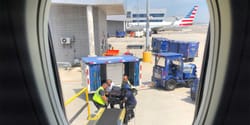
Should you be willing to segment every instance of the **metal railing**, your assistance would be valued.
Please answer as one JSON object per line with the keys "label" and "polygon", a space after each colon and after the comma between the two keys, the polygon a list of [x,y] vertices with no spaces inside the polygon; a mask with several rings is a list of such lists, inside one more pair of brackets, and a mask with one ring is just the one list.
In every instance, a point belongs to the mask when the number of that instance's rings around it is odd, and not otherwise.
{"label": "metal railing", "polygon": [[[88,115],[87,120],[91,121],[94,120],[94,121],[100,119],[100,118],[104,112],[105,108],[100,108],[99,110],[94,117],[91,117],[90,111],[90,107],[88,94],[88,90],[87,88],[83,88],[82,90],[81,88],[81,91],[77,93],[73,96],[64,102],[65,107],[66,106],[68,105],[77,98],[84,93],[85,93],[86,102],[88,110]],[[121,122],[122,123],[125,116],[125,111],[126,113],[125,109],[123,109],[119,117],[119,119]]]}
{"label": "metal railing", "polygon": [[64,105],[67,106],[68,105],[78,97],[82,94],[85,93],[85,95],[88,111],[88,118],[87,116],[88,120],[91,119],[90,111],[90,107],[88,93],[88,89],[87,88],[83,88],[80,92],[77,93],[73,96],[64,102]]}

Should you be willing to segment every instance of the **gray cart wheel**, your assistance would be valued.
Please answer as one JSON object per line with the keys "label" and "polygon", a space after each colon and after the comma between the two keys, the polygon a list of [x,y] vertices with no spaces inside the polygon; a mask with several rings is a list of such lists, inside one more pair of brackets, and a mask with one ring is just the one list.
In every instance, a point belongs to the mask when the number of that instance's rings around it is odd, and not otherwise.
{"label": "gray cart wheel", "polygon": [[171,79],[165,82],[165,89],[168,90],[174,90],[176,88],[176,84],[177,84],[175,80],[173,79]]}

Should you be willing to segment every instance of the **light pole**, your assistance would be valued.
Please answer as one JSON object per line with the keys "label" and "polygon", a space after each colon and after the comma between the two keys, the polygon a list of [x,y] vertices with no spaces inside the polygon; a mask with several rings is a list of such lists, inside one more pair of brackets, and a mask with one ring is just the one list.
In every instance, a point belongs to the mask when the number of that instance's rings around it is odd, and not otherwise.
{"label": "light pole", "polygon": [[149,21],[150,17],[149,12],[149,0],[147,0],[146,3],[146,47],[145,51],[149,51]]}
{"label": "light pole", "polygon": [[149,50],[149,24],[150,20],[149,22],[150,17],[148,16],[150,16],[149,11],[149,0],[147,0],[146,3],[146,42],[145,51],[143,53],[143,62],[152,62],[152,54]]}

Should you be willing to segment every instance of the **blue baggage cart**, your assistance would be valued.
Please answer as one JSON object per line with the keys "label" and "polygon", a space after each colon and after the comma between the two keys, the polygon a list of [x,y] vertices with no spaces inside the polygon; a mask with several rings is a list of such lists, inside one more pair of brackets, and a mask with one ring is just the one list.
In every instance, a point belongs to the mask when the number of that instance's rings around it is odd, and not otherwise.
{"label": "blue baggage cart", "polygon": [[156,47],[156,38],[154,37],[152,37],[151,44],[152,51],[154,52]]}
{"label": "blue baggage cart", "polygon": [[158,48],[157,48],[159,45],[158,41],[160,41],[158,40],[162,38],[158,37],[154,37],[152,38],[151,47],[153,52],[157,52],[158,50]]}
{"label": "blue baggage cart", "polygon": [[161,53],[164,52],[168,52],[169,46],[169,40],[165,38],[161,40],[160,44],[160,48],[159,52]]}
{"label": "blue baggage cart", "polygon": [[183,55],[184,61],[191,61],[191,63],[194,59],[194,58],[198,56],[198,54],[199,42],[192,42],[184,41],[170,40],[166,38],[157,37],[153,37],[155,38],[152,38],[152,42],[151,47],[152,45],[152,51],[155,53],[163,53],[167,52],[180,53]]}
{"label": "blue baggage cart", "polygon": [[152,51],[156,53],[164,52],[168,52],[169,46],[169,40],[165,38],[158,37],[154,37],[153,39],[152,37],[152,41],[151,48],[152,46]]}
{"label": "blue baggage cart", "polygon": [[179,45],[180,41],[172,40],[170,40],[169,43],[170,43],[169,47],[169,51],[167,52],[171,52],[178,53],[179,51]]}
{"label": "blue baggage cart", "polygon": [[199,42],[180,42],[179,45],[178,53],[184,54],[183,55],[183,56],[185,59],[185,61],[193,61],[196,56],[197,58],[198,54]]}
{"label": "blue baggage cart", "polygon": [[190,87],[197,78],[196,69],[196,65],[194,64],[185,64],[183,61],[182,54],[178,53],[166,52],[168,53],[155,53],[155,63],[153,69],[152,80],[156,85],[158,87],[162,87],[166,89],[167,90],[173,90],[176,88],[177,84],[182,84],[188,87]]}
{"label": "blue baggage cart", "polygon": [[116,37],[121,38],[125,37],[125,32],[123,31],[116,31]]}

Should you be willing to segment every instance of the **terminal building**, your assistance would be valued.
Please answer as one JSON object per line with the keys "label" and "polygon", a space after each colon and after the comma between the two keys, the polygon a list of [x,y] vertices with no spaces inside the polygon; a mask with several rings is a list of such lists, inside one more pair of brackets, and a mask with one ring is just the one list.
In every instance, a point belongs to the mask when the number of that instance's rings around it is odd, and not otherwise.
{"label": "terminal building", "polygon": [[[144,27],[138,26],[145,23],[146,25],[146,10],[139,10],[141,11],[135,10],[127,10],[125,15],[113,15],[107,16],[108,30],[108,34],[111,36],[115,36],[116,31],[121,31],[134,30],[146,28]],[[156,22],[163,22],[165,19],[166,21],[166,9],[150,9],[149,14],[151,23]]]}
{"label": "terminal building", "polygon": [[126,20],[126,15],[109,15],[111,16],[107,16],[107,26],[108,36],[111,37],[116,35],[116,31],[126,31],[126,22],[125,24]]}
{"label": "terminal building", "polygon": [[[133,23],[140,22],[146,22],[146,16],[147,18],[146,10],[142,11],[143,10],[137,11],[128,10],[126,13],[127,21],[128,23],[132,23],[133,21]],[[166,10],[164,9],[150,9],[149,14],[150,18],[150,22],[163,22],[165,20],[166,16]]]}
{"label": "terminal building", "polygon": [[52,2],[50,10],[49,23],[52,36],[53,44],[55,52],[57,62],[62,63],[66,62],[71,64],[79,61],[80,58],[84,56],[90,56],[101,55],[108,48],[107,41],[107,23],[106,19],[107,15],[118,15],[125,14],[124,5],[124,0],[52,0]]}

